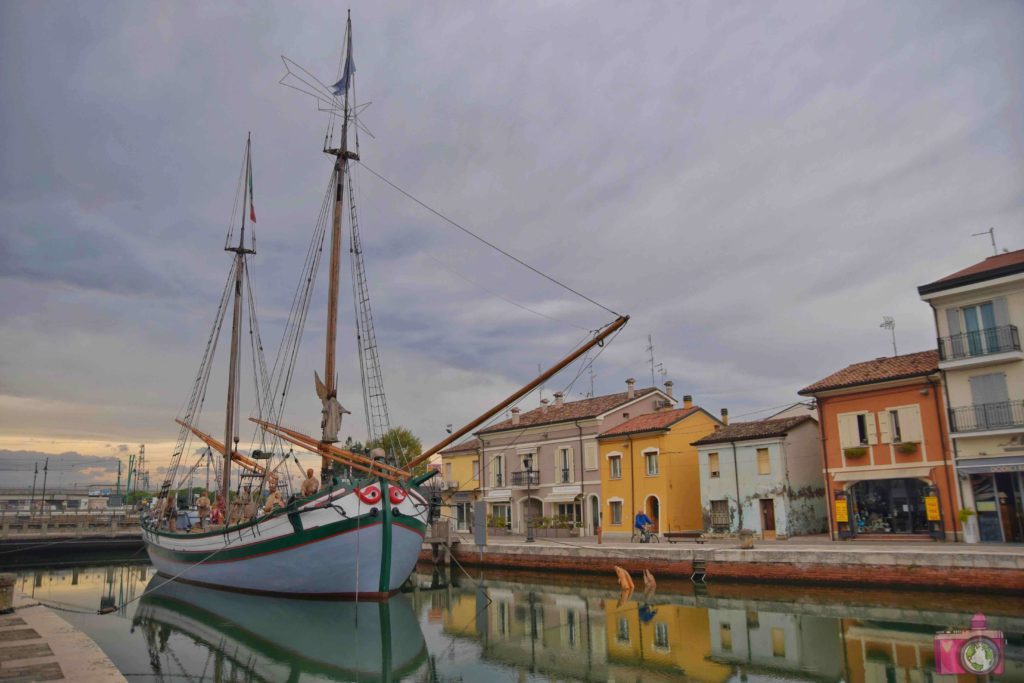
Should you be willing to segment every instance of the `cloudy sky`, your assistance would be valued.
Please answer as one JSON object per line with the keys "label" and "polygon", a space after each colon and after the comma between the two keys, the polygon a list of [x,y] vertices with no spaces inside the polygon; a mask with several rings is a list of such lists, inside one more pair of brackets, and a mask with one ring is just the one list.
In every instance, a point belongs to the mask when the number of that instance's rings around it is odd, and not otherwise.
{"label": "cloudy sky", "polygon": [[[1024,248],[1024,4],[1017,2],[859,3],[354,3],[356,82],[370,136],[360,136],[363,162],[438,210],[633,321],[595,363],[597,393],[618,392],[629,375],[648,385],[647,334],[678,393],[691,393],[707,408],[756,419],[797,398],[795,390],[849,363],[893,353],[881,316],[895,316],[901,353],[933,347],[932,315],[914,288],[992,254],[987,239],[970,235],[995,225],[999,247]],[[325,119],[304,97],[279,85],[285,54],[326,80],[336,73],[342,46],[344,4],[0,2],[0,429],[0,448],[8,459],[69,452],[109,458],[145,442],[152,462],[167,458],[176,433],[173,420],[189,393],[231,258],[222,251],[247,133],[252,130],[258,248],[255,281],[266,347],[276,349],[331,169],[321,150]],[[611,316],[483,248],[357,167],[360,219],[392,416],[429,443],[522,383]],[[323,361],[324,283],[311,311],[286,422],[314,434],[320,422],[311,374]],[[341,332],[341,401],[354,411],[344,430],[363,437],[351,324]],[[215,373],[200,427],[221,433],[223,379]],[[573,399],[590,389],[586,376],[570,389]],[[569,385],[575,370],[549,384],[549,391]]]}

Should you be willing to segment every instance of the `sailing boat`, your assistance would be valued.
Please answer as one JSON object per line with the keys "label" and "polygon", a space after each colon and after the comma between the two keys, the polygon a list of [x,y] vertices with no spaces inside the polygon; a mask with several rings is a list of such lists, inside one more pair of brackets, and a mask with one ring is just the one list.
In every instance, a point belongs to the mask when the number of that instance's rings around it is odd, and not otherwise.
{"label": "sailing boat", "polygon": [[[261,448],[239,453],[238,398],[243,296],[248,294],[250,339],[259,339],[251,286],[246,278],[255,250],[255,238],[245,239],[246,216],[253,222],[251,143],[247,143],[239,241],[224,248],[234,254],[231,271],[192,394],[183,415],[174,460],[159,495],[158,513],[143,520],[142,531],[152,563],[162,574],[201,585],[253,593],[385,600],[402,586],[415,568],[429,522],[430,504],[422,486],[437,470],[414,474],[414,468],[516,402],[625,325],[629,317],[620,315],[539,377],[433,447],[410,459],[396,449],[360,454],[336,446],[345,409],[338,400],[336,357],[344,198],[348,200],[356,327],[368,434],[379,439],[387,435],[387,412],[360,245],[349,164],[359,162],[351,18],[347,22],[345,60],[338,81],[329,87],[286,59],[287,77],[299,74],[298,90],[314,97],[331,118],[322,151],[334,158],[331,178],[307,257],[274,371],[267,372],[260,341],[252,342],[260,414],[250,418],[260,429]],[[260,514],[250,502],[239,520],[230,515],[225,525],[189,534],[164,527],[168,499],[172,498],[178,465],[193,435],[222,456],[224,464],[218,480],[221,502],[230,500],[233,465],[237,465],[236,500],[248,503],[252,484],[261,490],[287,484],[286,470],[295,458],[283,451],[284,443],[321,455],[320,490],[309,496],[293,496],[284,507]],[[326,234],[330,234],[326,338],[323,379],[315,373],[316,393],[322,404],[321,435],[311,436],[282,425],[283,408]],[[222,443],[194,425],[201,410],[220,327],[229,304],[232,312],[225,429]]]}

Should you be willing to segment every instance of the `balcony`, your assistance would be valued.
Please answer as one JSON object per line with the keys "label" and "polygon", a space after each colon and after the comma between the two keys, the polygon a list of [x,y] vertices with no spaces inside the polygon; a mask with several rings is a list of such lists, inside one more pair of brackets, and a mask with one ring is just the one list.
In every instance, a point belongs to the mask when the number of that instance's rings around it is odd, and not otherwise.
{"label": "balcony", "polygon": [[524,471],[511,472],[511,485],[514,487],[524,487],[539,486],[540,482],[540,472],[536,470],[528,470]]}
{"label": "balcony", "polygon": [[950,428],[954,435],[976,435],[982,432],[999,432],[1007,430],[1019,430],[1024,428],[1024,400],[1015,400],[995,403],[978,404],[950,409]]}
{"label": "balcony", "polygon": [[570,469],[560,469],[557,474],[557,483],[563,484],[572,483],[573,479]]}
{"label": "balcony", "polygon": [[942,337],[937,340],[941,367],[945,369],[953,369],[965,367],[976,367],[1009,361],[1024,359],[1024,354],[1021,350],[1018,328],[1012,324]]}

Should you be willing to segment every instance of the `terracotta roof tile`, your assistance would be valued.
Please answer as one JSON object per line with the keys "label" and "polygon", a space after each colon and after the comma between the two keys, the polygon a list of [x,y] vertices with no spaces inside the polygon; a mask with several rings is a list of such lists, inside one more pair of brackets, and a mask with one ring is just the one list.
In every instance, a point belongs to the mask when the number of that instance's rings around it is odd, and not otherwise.
{"label": "terracotta roof tile", "polygon": [[795,427],[814,418],[808,415],[794,417],[746,422],[737,422],[726,426],[692,443],[691,445],[700,445],[767,438],[783,436]]}
{"label": "terracotta roof tile", "polygon": [[449,446],[441,451],[442,455],[476,451],[479,450],[480,444],[479,440],[474,437],[465,440],[457,444]]}
{"label": "terracotta roof tile", "polygon": [[654,387],[635,389],[634,399],[627,399],[627,391],[613,394],[575,401],[566,402],[561,406],[550,405],[545,408],[538,408],[521,414],[519,424],[513,427],[511,419],[505,420],[478,431],[477,434],[482,434],[579,419],[592,418],[607,412],[622,404],[657,391]]}
{"label": "terracotta roof tile", "polygon": [[919,294],[925,294],[998,277],[1024,271],[1024,249],[995,255],[961,270],[918,288]]}
{"label": "terracotta roof tile", "polygon": [[926,375],[937,372],[939,359],[937,349],[920,352],[876,359],[851,365],[798,391],[800,395],[812,395],[817,392]]}
{"label": "terracotta roof tile", "polygon": [[640,415],[601,433],[601,437],[666,429],[672,425],[701,410],[698,406],[694,406],[690,408],[683,408]]}

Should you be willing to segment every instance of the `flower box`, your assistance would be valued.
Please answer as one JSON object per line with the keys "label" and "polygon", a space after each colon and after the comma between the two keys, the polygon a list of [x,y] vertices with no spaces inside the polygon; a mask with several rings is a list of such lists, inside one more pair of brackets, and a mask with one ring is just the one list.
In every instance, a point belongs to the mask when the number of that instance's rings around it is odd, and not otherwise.
{"label": "flower box", "polygon": [[868,452],[868,447],[852,447],[850,448],[845,448],[844,453],[845,457],[850,458],[859,458],[865,456]]}
{"label": "flower box", "polygon": [[918,451],[918,442],[903,442],[896,444],[896,448],[899,453],[904,454],[912,454]]}

